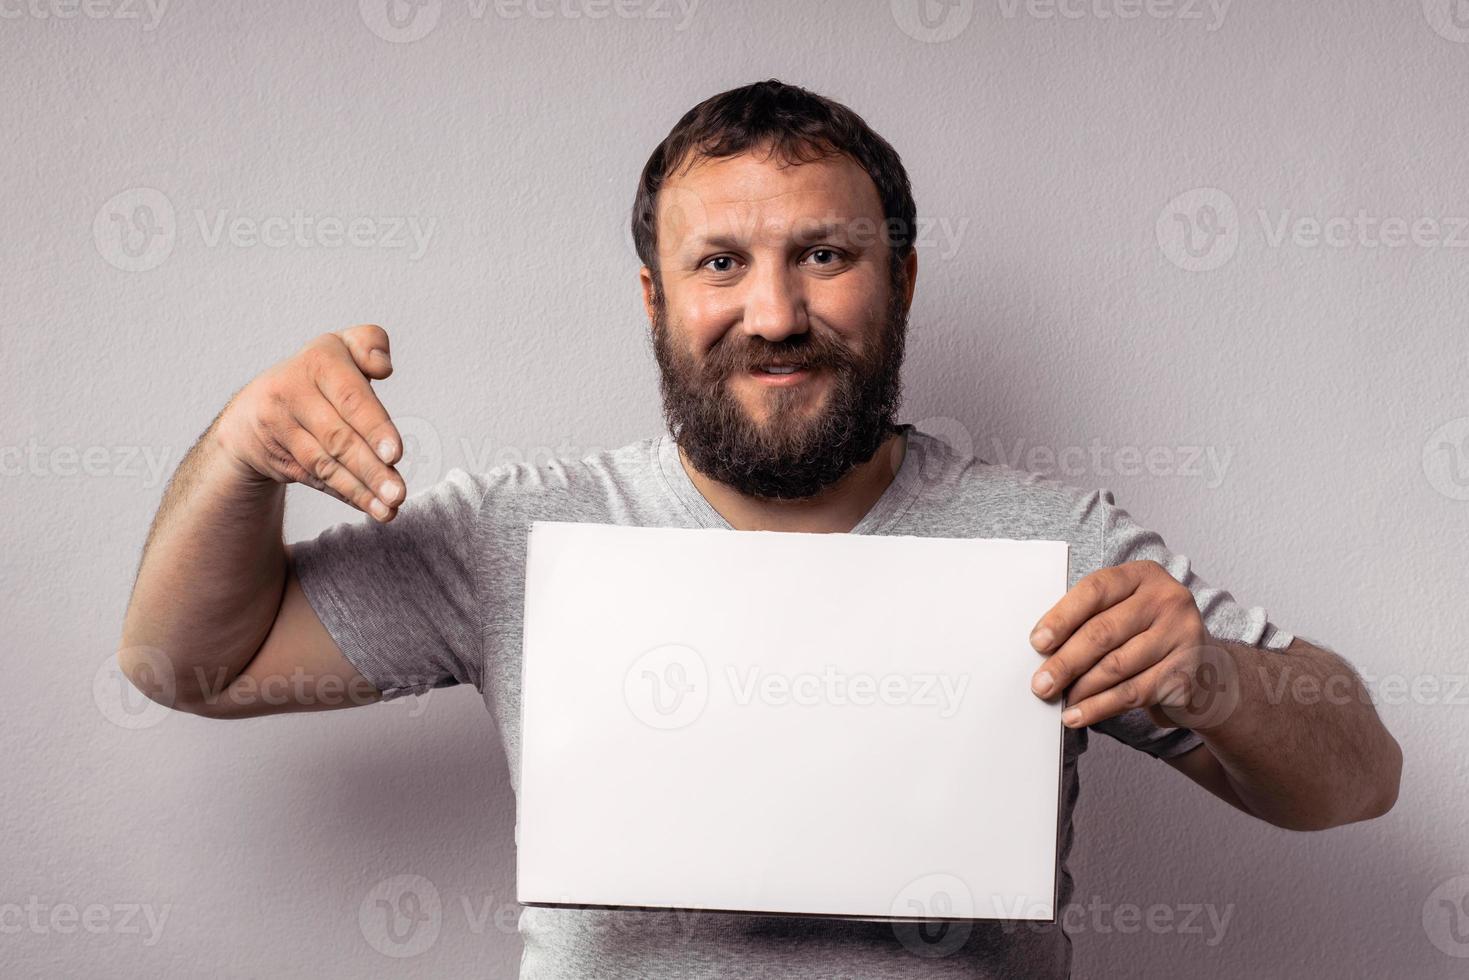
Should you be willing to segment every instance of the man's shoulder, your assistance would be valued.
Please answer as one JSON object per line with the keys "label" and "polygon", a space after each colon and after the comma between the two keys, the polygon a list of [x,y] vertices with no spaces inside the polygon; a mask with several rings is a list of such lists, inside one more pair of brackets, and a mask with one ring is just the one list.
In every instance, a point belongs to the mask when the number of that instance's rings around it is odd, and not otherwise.
{"label": "man's shoulder", "polygon": [[1021,468],[988,454],[977,453],[971,434],[961,426],[950,426],[951,431],[931,423],[919,423],[909,435],[909,451],[915,454],[915,476],[923,482],[924,511],[951,526],[972,522],[978,535],[996,538],[1044,538],[1064,540],[1089,552],[1095,549],[1104,518],[1116,500],[1109,489],[1075,485],[1046,473]]}
{"label": "man's shoulder", "polygon": [[650,436],[624,445],[580,451],[539,449],[473,472],[458,467],[447,474],[442,482],[460,485],[474,496],[478,515],[500,524],[513,524],[534,520],[616,521],[617,514],[630,510],[642,510],[662,500],[659,467],[660,436]]}
{"label": "man's shoulder", "polygon": [[964,507],[982,506],[992,518],[1026,524],[1037,523],[1056,528],[1090,523],[1107,507],[1116,503],[1110,489],[1075,485],[1043,472],[1024,469],[988,454],[977,453],[969,430],[955,424],[947,428],[929,422],[918,424],[910,433],[910,452],[917,454],[917,477],[940,498],[948,497]]}

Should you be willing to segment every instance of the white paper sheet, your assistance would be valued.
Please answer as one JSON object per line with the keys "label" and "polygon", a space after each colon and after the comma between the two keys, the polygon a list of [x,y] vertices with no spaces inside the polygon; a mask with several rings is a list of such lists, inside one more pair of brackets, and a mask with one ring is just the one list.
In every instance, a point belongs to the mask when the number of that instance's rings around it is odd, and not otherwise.
{"label": "white paper sheet", "polygon": [[526,904],[703,909],[874,918],[1053,920],[1062,732],[1059,707],[1029,693],[1029,678],[1041,660],[1028,643],[1029,629],[1065,593],[1068,555],[1065,542],[669,529],[536,522],[530,534],[524,619],[521,774],[518,808],[518,899]]}

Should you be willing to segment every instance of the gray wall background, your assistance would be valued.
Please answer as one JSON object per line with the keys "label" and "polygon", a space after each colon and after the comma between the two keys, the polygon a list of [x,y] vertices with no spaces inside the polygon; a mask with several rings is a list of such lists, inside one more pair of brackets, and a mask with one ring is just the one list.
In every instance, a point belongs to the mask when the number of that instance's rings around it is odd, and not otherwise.
{"label": "gray wall background", "polygon": [[[1338,650],[1364,673],[1407,757],[1401,802],[1385,820],[1316,835],[1291,835],[1232,812],[1159,763],[1098,737],[1085,760],[1074,870],[1087,912],[1075,936],[1077,976],[1462,975],[1469,963],[1465,546],[1469,538],[1469,344],[1466,340],[1469,2],[973,2],[914,2],[522,4],[432,0],[391,22],[382,1],[55,5],[0,2],[0,118],[7,143],[0,239],[5,667],[0,845],[0,974],[285,976],[514,973],[513,805],[495,732],[474,691],[452,690],[357,711],[229,723],[152,712],[121,692],[110,663],[140,546],[168,472],[234,389],[320,331],[372,320],[391,330],[398,375],[380,388],[411,440],[410,486],[421,490],[446,470],[616,446],[656,431],[659,416],[626,219],[639,166],[683,110],[715,91],[773,75],[848,101],[903,153],[926,221],[903,414],[984,455],[1106,488],[1204,573],[1289,628]],[[440,901],[432,943],[404,959],[372,913],[373,887],[400,874]],[[297,540],[354,515],[335,501],[293,488],[288,533]],[[306,235],[270,236],[301,212]],[[1164,906],[1171,925],[1148,927],[1149,907]]]}

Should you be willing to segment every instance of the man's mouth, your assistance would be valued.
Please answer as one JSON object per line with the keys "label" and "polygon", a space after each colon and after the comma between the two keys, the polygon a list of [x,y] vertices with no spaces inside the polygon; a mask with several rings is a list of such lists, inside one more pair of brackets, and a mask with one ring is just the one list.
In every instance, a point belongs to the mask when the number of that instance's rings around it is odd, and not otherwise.
{"label": "man's mouth", "polygon": [[811,373],[811,369],[805,366],[793,364],[770,363],[770,364],[758,365],[750,369],[748,373],[759,382],[767,385],[784,386],[797,384],[806,379]]}

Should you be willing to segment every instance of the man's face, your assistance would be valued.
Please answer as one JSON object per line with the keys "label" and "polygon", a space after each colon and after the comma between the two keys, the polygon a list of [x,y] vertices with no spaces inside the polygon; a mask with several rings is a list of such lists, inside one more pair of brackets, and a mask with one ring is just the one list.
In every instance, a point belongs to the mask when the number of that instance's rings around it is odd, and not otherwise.
{"label": "man's face", "polygon": [[661,377],[665,413],[686,455],[702,473],[756,497],[809,497],[871,457],[891,427],[897,403],[906,318],[916,264],[910,252],[904,281],[894,282],[881,202],[870,178],[850,157],[834,156],[798,165],[786,165],[762,152],[702,161],[664,183],[657,202],[659,278],[643,268],[643,285]]}

